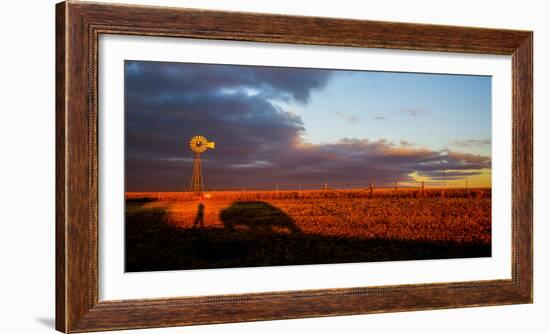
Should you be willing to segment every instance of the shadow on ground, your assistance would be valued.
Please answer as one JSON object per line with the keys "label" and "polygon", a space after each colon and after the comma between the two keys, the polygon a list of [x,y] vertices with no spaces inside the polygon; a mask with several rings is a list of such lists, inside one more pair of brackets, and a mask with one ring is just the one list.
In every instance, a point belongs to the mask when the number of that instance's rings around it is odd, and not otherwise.
{"label": "shadow on ground", "polygon": [[224,226],[227,231],[234,231],[239,229],[246,233],[255,234],[259,237],[269,236],[275,233],[282,233],[301,234],[301,231],[291,218],[284,212],[268,203],[259,201],[248,201],[246,202],[235,202],[229,207],[220,212],[220,218]]}
{"label": "shadow on ground", "polygon": [[276,207],[264,202],[236,202],[221,212],[220,217],[224,225],[223,228],[201,228],[204,211],[204,206],[199,206],[194,228],[182,229],[169,223],[166,208],[157,207],[151,208],[146,206],[146,201],[126,202],[126,272],[216,268],[294,265],[410,260],[482,257],[491,256],[491,245],[467,243],[411,241],[384,239],[374,239],[331,237],[302,233],[290,217]]}

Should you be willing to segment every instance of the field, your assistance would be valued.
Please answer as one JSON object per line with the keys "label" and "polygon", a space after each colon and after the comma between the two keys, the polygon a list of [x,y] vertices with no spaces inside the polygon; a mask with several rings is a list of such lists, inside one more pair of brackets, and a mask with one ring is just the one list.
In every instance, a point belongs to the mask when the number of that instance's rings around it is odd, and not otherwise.
{"label": "field", "polygon": [[239,267],[406,260],[477,257],[491,256],[491,190],[487,188],[472,189],[427,189],[423,192],[417,189],[389,189],[369,191],[350,190],[340,191],[325,190],[295,191],[241,191],[206,193],[201,197],[192,193],[126,193],[126,272]]}

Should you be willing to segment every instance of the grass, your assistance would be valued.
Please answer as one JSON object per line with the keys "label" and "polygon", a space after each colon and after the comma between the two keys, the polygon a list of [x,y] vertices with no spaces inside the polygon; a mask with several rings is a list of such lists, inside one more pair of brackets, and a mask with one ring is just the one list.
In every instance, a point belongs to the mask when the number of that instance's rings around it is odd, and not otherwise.
{"label": "grass", "polygon": [[491,256],[491,204],[490,189],[447,189],[443,198],[441,189],[429,189],[422,194],[417,190],[378,190],[373,193],[349,190],[340,192],[329,191],[225,192],[208,193],[202,199],[191,193],[126,193],[126,271],[141,271],[241,267],[429,259],[479,257]]}

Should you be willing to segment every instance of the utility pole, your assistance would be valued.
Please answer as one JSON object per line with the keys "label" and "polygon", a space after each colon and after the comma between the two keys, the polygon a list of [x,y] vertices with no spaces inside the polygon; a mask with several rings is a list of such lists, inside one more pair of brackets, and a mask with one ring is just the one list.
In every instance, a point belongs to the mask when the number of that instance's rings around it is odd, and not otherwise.
{"label": "utility pole", "polygon": [[443,169],[443,184],[442,197],[446,196],[445,195],[446,183],[446,169]]}

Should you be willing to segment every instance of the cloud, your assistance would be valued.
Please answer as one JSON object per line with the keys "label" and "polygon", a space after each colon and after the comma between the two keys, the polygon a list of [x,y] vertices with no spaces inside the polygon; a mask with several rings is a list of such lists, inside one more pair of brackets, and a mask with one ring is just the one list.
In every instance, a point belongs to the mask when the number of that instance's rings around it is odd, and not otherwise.
{"label": "cloud", "polygon": [[360,118],[354,115],[350,115],[343,112],[337,111],[335,111],[332,113],[339,117],[344,119],[349,122],[349,123],[354,124],[358,123],[360,120]]}
{"label": "cloud", "polygon": [[324,87],[333,71],[303,68],[290,69],[277,67],[199,64],[190,64],[159,62],[125,61],[126,73],[126,90],[130,98],[136,97],[133,93],[138,93],[148,97],[152,102],[168,100],[180,97],[190,99],[206,92],[218,91],[220,93],[229,88],[234,91],[243,92],[250,88],[260,90],[264,98],[290,100],[306,104],[310,99],[312,90]]}
{"label": "cloud", "polygon": [[429,176],[431,180],[437,181],[441,181],[445,180],[449,181],[454,180],[463,180],[470,176],[477,175],[480,173],[477,171],[456,171],[440,170],[438,171],[433,171]]}
{"label": "cloud", "polygon": [[396,111],[396,112],[401,114],[405,114],[412,117],[417,117],[417,116],[429,114],[430,113],[426,110],[422,108],[402,108]]}
{"label": "cloud", "polygon": [[469,139],[467,140],[456,140],[450,143],[452,146],[465,147],[483,147],[490,146],[491,144],[491,139]]}
{"label": "cloud", "polygon": [[179,191],[188,189],[193,165],[193,156],[188,147],[188,141],[192,136],[200,134],[216,142],[216,149],[202,154],[203,172],[206,188],[254,186],[270,187],[301,184],[305,187],[326,183],[365,183],[371,181],[378,183],[410,180],[413,172],[437,178],[443,169],[479,174],[483,168],[490,168],[490,158],[482,156],[448,150],[435,151],[417,147],[405,141],[396,144],[383,139],[374,141],[366,139],[344,138],[332,143],[312,144],[304,140],[305,128],[300,116],[285,109],[281,105],[309,103],[313,91],[323,89],[331,79],[334,71],[322,70],[220,65],[186,64],[126,61],[125,67],[125,173],[127,191]]}

